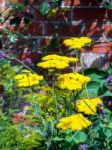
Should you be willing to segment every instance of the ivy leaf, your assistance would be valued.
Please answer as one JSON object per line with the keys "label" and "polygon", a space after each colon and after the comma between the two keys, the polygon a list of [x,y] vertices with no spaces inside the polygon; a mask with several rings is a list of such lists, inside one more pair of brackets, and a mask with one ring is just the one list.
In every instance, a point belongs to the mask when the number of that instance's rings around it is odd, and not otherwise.
{"label": "ivy leaf", "polygon": [[13,43],[17,41],[18,40],[18,36],[15,34],[9,34],[8,36],[9,40]]}
{"label": "ivy leaf", "polygon": [[108,9],[112,9],[112,5],[111,4],[107,4],[103,6],[105,7],[104,8]]}
{"label": "ivy leaf", "polygon": [[50,8],[50,5],[48,3],[44,2],[39,6],[39,11],[41,15],[45,15],[49,12]]}
{"label": "ivy leaf", "polygon": [[82,143],[86,142],[87,138],[87,136],[84,132],[80,131],[76,131],[74,134],[74,136],[76,144],[81,143]]}
{"label": "ivy leaf", "polygon": [[12,2],[8,2],[7,5],[7,7],[11,7],[19,11],[23,11],[25,7],[24,8],[24,4]]}

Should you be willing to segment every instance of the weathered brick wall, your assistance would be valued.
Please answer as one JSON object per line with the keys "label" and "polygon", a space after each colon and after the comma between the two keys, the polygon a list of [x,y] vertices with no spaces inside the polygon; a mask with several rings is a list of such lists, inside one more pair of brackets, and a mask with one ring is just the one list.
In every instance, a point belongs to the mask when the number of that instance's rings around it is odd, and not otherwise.
{"label": "weathered brick wall", "polygon": [[[91,37],[96,44],[88,48],[86,48],[82,49],[82,55],[81,55],[83,63],[85,67],[95,66],[102,67],[104,68],[108,66],[109,61],[111,61],[112,43],[112,42],[106,43],[105,41],[105,37],[111,40],[112,36],[112,25],[109,23],[112,19],[112,10],[107,10],[103,8],[101,3],[97,3],[93,0],[64,0],[62,6],[62,10],[64,11],[59,10],[55,16],[48,19],[45,18],[47,17],[42,17],[39,13],[37,8],[35,7],[33,15],[33,22],[29,27],[25,34],[25,39],[20,39],[17,49],[22,49],[22,44],[27,40],[26,44],[23,45],[25,45],[29,44],[30,42],[31,49],[34,53],[33,58],[36,60],[37,58],[35,54],[35,52],[39,51],[41,47],[45,46],[49,41],[50,38],[54,35],[56,36],[59,43],[61,43],[61,47],[55,48],[57,47],[51,47],[52,51],[59,52],[61,48],[61,50],[66,52],[67,48],[62,44],[63,39],[68,38],[72,36],[87,36]],[[28,52],[26,46],[25,49],[24,55],[22,55],[22,59],[24,59],[25,54],[29,55],[30,56],[28,57],[32,57],[31,53],[28,54]],[[4,8],[3,7],[6,0],[0,0],[0,7]],[[34,3],[34,6],[39,5],[41,0],[36,3]],[[67,25],[65,20],[69,21]],[[10,26],[9,28],[13,29],[14,27]],[[32,35],[29,39],[28,35]],[[31,3],[33,3],[33,0],[31,0]]]}

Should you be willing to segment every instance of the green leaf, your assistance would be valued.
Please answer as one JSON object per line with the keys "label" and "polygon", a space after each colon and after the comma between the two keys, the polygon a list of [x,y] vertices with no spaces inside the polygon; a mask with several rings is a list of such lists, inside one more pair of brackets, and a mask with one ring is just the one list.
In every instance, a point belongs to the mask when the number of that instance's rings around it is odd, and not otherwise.
{"label": "green leaf", "polygon": [[112,122],[110,122],[107,127],[111,129],[112,131]]}
{"label": "green leaf", "polygon": [[9,34],[8,36],[9,40],[13,43],[17,41],[18,40],[18,36],[15,34]]}
{"label": "green leaf", "polygon": [[112,129],[106,128],[104,133],[107,139],[109,139],[112,135]]}
{"label": "green leaf", "polygon": [[107,71],[109,75],[112,75],[112,64],[110,64],[108,70]]}
{"label": "green leaf", "polygon": [[72,136],[66,136],[65,138],[65,142],[66,141],[70,143],[74,142],[72,141],[74,140],[70,137]]}
{"label": "green leaf", "polygon": [[105,7],[104,8],[108,9],[112,9],[112,5],[111,4],[107,4],[103,6]]}
{"label": "green leaf", "polygon": [[18,10],[19,11],[23,11],[25,7],[24,6],[23,4],[19,3],[12,2],[8,2],[7,5],[7,7],[13,7],[13,8]]}
{"label": "green leaf", "polygon": [[45,15],[49,12],[50,8],[50,5],[48,3],[44,2],[39,6],[39,11],[41,15]]}
{"label": "green leaf", "polygon": [[14,66],[12,67],[15,72],[17,73],[22,70],[23,66]]}
{"label": "green leaf", "polygon": [[62,141],[63,139],[59,137],[54,137],[53,140],[56,141]]}
{"label": "green leaf", "polygon": [[86,86],[86,90],[85,88],[81,93],[82,96],[86,95],[85,96],[89,95],[90,97],[94,97],[98,95],[98,90],[100,87],[100,83],[95,81],[93,81],[89,82]]}
{"label": "green leaf", "polygon": [[91,68],[84,70],[84,75],[88,76],[93,80],[91,81],[95,81],[100,82],[100,80],[105,79],[108,75],[108,73],[99,69],[95,68]]}
{"label": "green leaf", "polygon": [[0,23],[1,23],[5,20],[4,19],[2,16],[0,19]]}
{"label": "green leaf", "polygon": [[98,96],[112,96],[112,92],[110,92],[104,85],[101,89],[100,87],[98,91]]}
{"label": "green leaf", "polygon": [[76,131],[74,134],[75,141],[78,145],[78,143],[82,143],[86,142],[87,138],[87,136],[84,132],[80,131]]}

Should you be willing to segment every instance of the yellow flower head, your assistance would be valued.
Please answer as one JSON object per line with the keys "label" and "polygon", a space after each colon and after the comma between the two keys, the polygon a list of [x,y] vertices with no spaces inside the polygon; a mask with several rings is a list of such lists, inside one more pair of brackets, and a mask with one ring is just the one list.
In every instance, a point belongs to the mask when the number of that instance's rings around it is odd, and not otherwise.
{"label": "yellow flower head", "polygon": [[80,38],[75,38],[65,39],[63,43],[65,45],[71,48],[71,49],[75,49],[78,50],[87,45],[93,42],[92,41],[90,38],[86,37],[82,37]]}
{"label": "yellow flower head", "polygon": [[84,114],[91,115],[95,115],[97,111],[97,108],[98,104],[103,104],[102,100],[99,98],[96,98],[92,99],[82,99],[77,101],[76,104],[76,108],[78,112],[83,112]]}
{"label": "yellow flower head", "polygon": [[74,58],[70,57],[70,58],[65,56],[61,56],[54,54],[50,55],[48,55],[42,58],[42,62],[38,63],[37,66],[46,69],[44,68],[51,69],[63,69],[67,67],[68,67],[70,62],[77,62],[78,60],[78,58]]}
{"label": "yellow flower head", "polygon": [[27,87],[32,86],[36,84],[39,84],[39,81],[42,80],[43,80],[43,76],[37,75],[39,74],[32,73],[29,71],[26,70],[22,72],[24,72],[24,73],[16,75],[15,78],[17,80],[19,88],[20,87]]}
{"label": "yellow flower head", "polygon": [[65,62],[58,60],[49,60],[44,62],[38,63],[38,65],[36,66],[46,69],[63,69],[67,67],[68,67],[68,63],[66,62]]}
{"label": "yellow flower head", "polygon": [[57,128],[60,128],[65,130],[70,129],[74,131],[81,130],[90,126],[91,125],[91,121],[90,121],[81,114],[74,114],[76,115],[72,115],[68,117],[65,117],[61,118],[60,122],[57,124]]}
{"label": "yellow flower head", "polygon": [[42,58],[43,61],[53,60],[57,60],[69,62],[77,62],[78,60],[78,58],[69,57],[57,55],[55,54],[51,54],[53,55],[48,55]]}
{"label": "yellow flower head", "polygon": [[58,80],[57,84],[61,89],[76,90],[81,90],[83,87],[83,85],[91,80],[90,78],[82,75],[78,73],[67,73],[69,74],[64,74],[59,76],[57,82]]}

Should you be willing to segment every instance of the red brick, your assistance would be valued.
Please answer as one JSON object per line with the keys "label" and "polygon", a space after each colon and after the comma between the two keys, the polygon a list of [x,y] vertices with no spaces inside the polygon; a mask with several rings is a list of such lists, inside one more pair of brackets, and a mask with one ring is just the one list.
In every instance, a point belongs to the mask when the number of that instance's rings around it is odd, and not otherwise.
{"label": "red brick", "polygon": [[80,35],[81,27],[80,25],[75,26],[77,25],[64,25],[66,26],[61,26],[60,29],[60,35],[63,36],[79,36]]}
{"label": "red brick", "polygon": [[36,23],[31,23],[33,24],[29,25],[29,28],[27,32],[26,33],[26,34],[30,34],[34,36],[37,36],[42,35],[43,27],[42,23],[34,22]]}
{"label": "red brick", "polygon": [[[64,45],[63,44],[64,38],[57,38],[57,40],[55,40],[55,46],[54,43],[52,43],[50,38],[43,38],[40,42],[40,46],[41,48],[45,46],[50,45],[48,47],[48,51],[45,52],[50,53],[56,53],[60,54],[61,51],[61,53],[67,51],[68,49],[69,48]],[[58,47],[58,45],[59,45],[59,46]]]}
{"label": "red brick", "polygon": [[83,33],[83,35],[88,36],[102,36],[102,32],[103,28],[102,30],[103,25],[102,22],[96,22],[98,21],[94,22],[85,22],[85,29]]}
{"label": "red brick", "polygon": [[[23,0],[6,0],[8,3],[8,1],[11,2],[16,2],[23,3],[25,1]],[[31,4],[33,0],[30,0]]]}
{"label": "red brick", "polygon": [[42,0],[30,0],[30,4],[39,5],[42,3]]}
{"label": "red brick", "polygon": [[55,26],[57,25],[45,24],[45,28],[44,26],[46,33],[45,31],[45,35],[47,35],[51,36],[57,34],[60,36],[79,36],[80,34],[81,26],[79,25],[75,26],[77,25],[70,25],[72,24],[68,25],[59,25]]}
{"label": "red brick", "polygon": [[41,59],[41,57],[39,53],[37,52],[32,52],[28,55],[28,59],[29,58],[34,62],[39,62]]}
{"label": "red brick", "polygon": [[49,20],[53,20],[56,21],[68,19],[69,21],[70,17],[70,9],[66,10],[60,9],[55,13],[56,14],[51,17],[47,19]]}
{"label": "red brick", "polygon": [[101,20],[99,21],[105,20],[105,9],[101,8],[74,8],[74,15],[73,19],[76,20],[84,20],[91,21],[96,20],[94,21],[99,20]]}
{"label": "red brick", "polygon": [[65,5],[76,5],[74,6],[81,5],[100,5],[102,3],[96,2],[93,0],[64,0]]}
{"label": "red brick", "polygon": [[34,13],[33,16],[35,21],[38,21],[45,20],[45,17],[39,14],[39,13],[38,9],[34,9]]}
{"label": "red brick", "polygon": [[87,48],[84,48],[80,51],[83,52],[87,52],[100,53],[112,53],[112,42],[108,43],[104,43],[96,44]]}
{"label": "red brick", "polygon": [[112,25],[110,24],[111,25],[107,24],[104,26],[104,30],[105,36],[110,37],[112,37]]}
{"label": "red brick", "polygon": [[47,45],[50,43],[50,39],[48,38],[43,38],[40,42],[40,47],[46,46]]}

